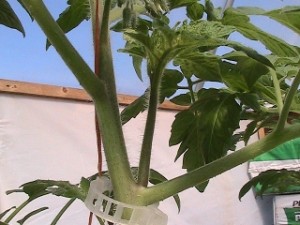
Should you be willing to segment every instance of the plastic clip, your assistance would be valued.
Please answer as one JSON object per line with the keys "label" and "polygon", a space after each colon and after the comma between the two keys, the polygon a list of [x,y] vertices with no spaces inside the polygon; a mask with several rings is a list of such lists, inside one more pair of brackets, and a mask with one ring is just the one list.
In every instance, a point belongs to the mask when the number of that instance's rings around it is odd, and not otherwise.
{"label": "plastic clip", "polygon": [[[109,221],[110,222],[122,225],[167,225],[168,217],[162,211],[157,208],[158,204],[154,205],[144,206],[135,206],[123,203],[115,200],[103,194],[103,193],[112,191],[112,186],[110,180],[106,177],[103,176],[91,182],[87,197],[85,201],[86,207],[97,216],[104,220],[107,225]],[[130,219],[124,218],[124,212],[131,212]]]}

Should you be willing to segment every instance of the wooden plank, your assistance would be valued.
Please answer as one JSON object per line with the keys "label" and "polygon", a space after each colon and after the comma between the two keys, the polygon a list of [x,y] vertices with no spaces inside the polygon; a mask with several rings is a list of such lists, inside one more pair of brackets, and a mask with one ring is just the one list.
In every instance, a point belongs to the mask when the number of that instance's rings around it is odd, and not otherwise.
{"label": "wooden plank", "polygon": [[262,128],[258,130],[258,135],[259,139],[261,139],[266,136],[266,133],[264,128]]}
{"label": "wooden plank", "polygon": [[[63,99],[81,101],[92,102],[91,97],[87,93],[87,92],[82,89],[65,87],[50,85],[16,81],[0,79],[0,93],[10,93],[24,95],[29,95],[43,97]],[[136,96],[122,95],[118,95],[118,100],[120,105],[128,105],[138,98]],[[176,110],[180,111],[181,110],[186,109],[186,107],[179,106],[172,103],[166,100],[159,108],[169,110]]]}
{"label": "wooden plank", "polygon": [[56,98],[67,99],[92,102],[90,101],[92,101],[88,94],[84,91],[80,89],[55,86],[42,84],[36,84],[32,83],[15,81],[7,80],[0,80],[0,92],[11,93],[29,95],[45,97]]}

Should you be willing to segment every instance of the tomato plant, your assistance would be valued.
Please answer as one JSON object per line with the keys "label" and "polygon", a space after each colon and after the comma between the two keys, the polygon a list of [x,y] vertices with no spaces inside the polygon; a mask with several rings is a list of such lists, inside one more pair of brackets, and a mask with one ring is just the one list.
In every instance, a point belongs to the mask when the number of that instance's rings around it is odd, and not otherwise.
{"label": "tomato plant", "polygon": [[[178,193],[194,186],[200,191],[204,191],[209,179],[235,167],[287,141],[300,136],[299,115],[300,111],[299,90],[300,77],[299,66],[299,47],[288,44],[283,40],[260,29],[250,22],[250,15],[258,15],[270,18],[286,26],[295,32],[300,34],[300,6],[294,6],[268,11],[257,8],[229,8],[224,11],[214,7],[211,1],[183,0],[166,1],[162,0],[149,1],[113,0],[98,1],[94,0],[68,1],[69,6],[56,22],[51,16],[42,0],[19,0],[45,33],[49,42],[56,50],[94,102],[108,167],[108,173],[111,180],[115,199],[128,204],[146,206],[174,196],[179,205]],[[151,170],[151,153],[158,105],[167,99],[179,105],[188,106],[185,110],[178,112],[173,122],[169,144],[179,146],[176,158],[183,157],[183,168],[187,170],[186,174],[167,181],[159,172]],[[149,86],[143,95],[138,98],[120,114],[118,105],[109,34],[110,30],[123,33],[126,45],[120,51],[132,57],[134,67],[140,79],[144,69],[149,79]],[[44,194],[51,194],[83,200],[87,192],[89,180],[84,178],[79,185],[72,185],[67,182],[55,181],[48,182],[40,180],[23,185],[22,190],[29,195],[30,201]],[[122,125],[143,111],[147,111],[147,119],[141,149],[139,167],[133,169],[129,163]],[[92,19],[95,53],[95,69],[91,69],[64,35],[86,19]],[[25,33],[22,25],[5,0],[1,0],[0,16],[6,13],[9,17],[0,17],[0,23]],[[236,31],[248,39],[259,41],[271,52],[267,55],[263,55],[241,43],[228,39]],[[186,21],[180,21],[172,28],[169,23],[168,12],[181,7],[186,9],[187,17]],[[271,132],[265,137],[251,144],[247,144],[250,137],[261,128],[268,128]],[[222,88],[207,88],[195,89],[196,84],[209,81],[222,84]],[[214,50],[225,45],[230,51],[222,55],[214,55]],[[245,131],[237,132],[241,120],[250,121]],[[235,152],[235,146],[238,141],[244,141],[247,145]],[[119,21],[111,27],[110,20]],[[156,185],[148,186],[150,180]],[[20,207],[11,214],[16,215]],[[61,190],[48,188],[54,186]],[[11,217],[4,222],[10,223]]]}

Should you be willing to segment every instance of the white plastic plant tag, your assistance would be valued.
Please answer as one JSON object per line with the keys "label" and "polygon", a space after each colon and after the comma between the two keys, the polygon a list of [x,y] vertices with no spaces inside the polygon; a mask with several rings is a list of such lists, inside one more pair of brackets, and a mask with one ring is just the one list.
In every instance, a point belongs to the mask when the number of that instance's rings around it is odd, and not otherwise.
{"label": "white plastic plant tag", "polygon": [[[112,191],[112,186],[110,180],[106,177],[102,176],[91,182],[87,197],[85,201],[85,204],[88,209],[97,216],[105,221],[105,223],[110,222],[115,224],[126,225],[167,225],[168,218],[166,214],[165,214],[157,208],[157,205],[143,206],[135,206],[123,203],[115,200],[107,196],[103,193]],[[130,219],[124,219],[123,212],[131,212]]]}

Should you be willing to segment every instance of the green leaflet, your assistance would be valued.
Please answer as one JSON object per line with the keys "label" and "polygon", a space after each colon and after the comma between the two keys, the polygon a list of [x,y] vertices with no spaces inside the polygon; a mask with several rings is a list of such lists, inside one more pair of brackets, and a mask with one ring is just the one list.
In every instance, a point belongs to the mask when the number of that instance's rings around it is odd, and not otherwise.
{"label": "green leaflet", "polygon": [[220,67],[219,67],[221,60],[219,57],[212,54],[207,53],[202,53],[198,51],[191,52],[189,51],[185,51],[177,56],[174,61],[174,65],[179,66],[180,66],[181,69],[184,75],[189,78],[193,75],[203,80],[210,81],[221,81]]}
{"label": "green leaflet", "polygon": [[196,0],[170,0],[169,3],[170,10],[171,9],[173,9],[189,5],[195,3],[199,2]]}
{"label": "green leaflet", "polygon": [[136,73],[138,77],[141,81],[143,81],[142,72],[142,66],[143,58],[139,56],[132,55],[132,62]]}
{"label": "green leaflet", "polygon": [[[61,28],[65,33],[67,33],[78,26],[80,24],[85,20],[88,20],[90,17],[90,9],[89,0],[68,0],[67,3],[69,6],[60,14],[58,19],[57,22]],[[51,45],[49,41],[47,39],[46,48],[47,50]]]}
{"label": "green leaflet", "polygon": [[221,18],[221,14],[219,10],[216,8],[214,6],[211,0],[205,0],[205,11],[207,15],[207,20],[210,21],[215,21]]}
{"label": "green leaflet", "polygon": [[[254,89],[263,100],[271,104],[275,105],[277,104],[276,97],[274,93],[275,89],[274,90],[273,83],[271,78],[268,74],[260,77],[254,86]],[[291,71],[293,71],[294,66],[288,65],[288,64],[284,66],[276,64],[275,62],[276,67],[275,67],[280,84],[281,94],[282,92],[282,97],[283,99],[285,94],[286,94],[290,87],[287,83],[289,82],[287,78],[295,76],[295,72],[291,73]],[[293,108],[298,106],[294,104]],[[297,98],[295,95],[295,100],[296,102]]]}
{"label": "green leaflet", "polygon": [[11,7],[7,0],[0,0],[0,24],[2,24],[5,26],[15,29],[19,31],[25,36],[25,32],[20,20]]}
{"label": "green leaflet", "polygon": [[90,18],[90,9],[89,0],[68,0],[67,4],[69,5],[60,15],[57,21],[63,31],[66,33],[70,31],[74,28],[78,26],[81,22]]}
{"label": "green leaflet", "polygon": [[148,108],[149,96],[149,90],[147,89],[143,95],[138,98],[125,108],[121,113],[121,117],[122,125],[126,124],[130,119],[134,118],[139,114],[146,110]]}
{"label": "green leaflet", "polygon": [[141,32],[136,31],[132,29],[126,29],[124,32],[124,37],[128,43],[133,44],[133,43],[137,46],[139,45],[143,47],[144,48],[146,48],[147,52],[149,52],[151,47],[151,41],[149,35],[145,34]]}
{"label": "green leaflet", "polygon": [[250,23],[250,22],[249,18],[245,15],[236,10],[230,8],[225,11],[224,16],[221,22],[225,25],[230,25],[235,27],[237,31],[246,37],[252,40],[257,40],[264,44],[271,52],[279,56],[298,56],[298,52],[297,52],[296,48],[288,44],[284,41],[279,38],[278,38],[273,35],[267,33]]}
{"label": "green leaflet", "polygon": [[161,27],[160,29],[155,29],[152,34],[151,37],[150,41],[151,43],[151,51],[153,51],[155,55],[159,57],[163,56],[166,52],[174,46],[173,40],[175,35],[174,31],[173,31],[168,28],[164,29],[166,28]]}
{"label": "green leaflet", "polygon": [[[34,200],[45,195],[50,194],[57,196],[65,197],[70,199],[57,215],[52,222],[51,225],[55,225],[57,222],[73,202],[77,199],[84,201],[88,191],[90,185],[90,181],[94,179],[97,175],[97,174],[87,178],[82,178],[79,185],[75,185],[71,184],[67,181],[43,180],[37,180],[27,183],[23,184],[20,189],[7,191],[7,195],[8,194],[19,192],[22,192],[28,195],[29,199],[22,204],[22,208]],[[29,213],[25,217],[18,221],[18,223],[23,224],[31,217],[47,209],[47,207],[43,207]],[[10,211],[8,210],[1,214],[0,217],[1,218]],[[8,217],[11,219],[12,219],[12,217]]]}
{"label": "green leaflet", "polygon": [[298,72],[299,68],[300,57],[280,57],[272,55],[268,56],[268,57],[272,62],[274,65],[276,69],[276,71],[279,77],[279,79],[286,78],[292,78],[296,76]]}
{"label": "green leaflet", "polygon": [[[199,157],[199,155],[196,148],[191,147],[184,155],[183,160],[183,168],[187,170],[187,171],[191,171],[195,169],[201,167],[199,166],[204,165],[206,164],[205,161],[201,155]],[[206,181],[202,183],[195,186],[196,189],[200,192],[204,192],[204,191],[207,186],[209,182],[210,181]],[[196,144],[195,146],[197,146]]]}
{"label": "green leaflet", "polygon": [[[290,88],[290,84],[297,74],[299,70],[299,64],[300,60],[299,56],[297,57],[280,57],[272,55],[268,56],[268,57],[272,62],[275,66],[278,78],[280,81],[280,87],[284,96],[287,93]],[[293,99],[291,106],[290,111],[299,113],[300,111],[300,94],[299,90],[298,90]],[[271,82],[270,80],[269,83]]]}
{"label": "green leaflet", "polygon": [[190,47],[191,49],[187,50],[188,54],[195,54],[193,53],[197,47],[203,52],[198,54],[204,54],[203,51],[209,51],[221,46],[226,46],[236,50],[244,52],[247,56],[269,67],[273,68],[273,64],[264,56],[260,54],[255,50],[251,48],[245,46],[238,42],[227,40],[228,36],[233,32],[238,29],[230,24],[223,24],[219,22],[213,21],[193,21],[189,24],[185,23],[177,29],[181,34],[181,42],[186,44],[187,48]]}
{"label": "green leaflet", "polygon": [[160,103],[162,103],[165,99],[166,98],[170,97],[175,94],[178,89],[178,84],[183,80],[184,76],[180,71],[172,69],[165,69],[162,78],[160,90]]}
{"label": "green leaflet", "polygon": [[189,127],[193,124],[194,120],[194,114],[189,110],[185,110],[180,112],[175,116],[175,119],[172,125],[171,136],[169,142],[169,144],[170,146],[179,144],[180,143],[185,139],[188,134]]}
{"label": "green leaflet", "polygon": [[[125,37],[128,42],[126,48],[121,50],[137,57],[134,60],[135,69],[140,77],[141,56],[148,59],[148,64],[153,71],[162,57],[169,61],[174,58],[174,65],[179,66],[185,76],[189,78],[193,75],[203,80],[210,81],[222,81],[220,68],[221,58],[210,53],[205,53],[196,50],[197,48],[207,50],[213,49],[220,46],[227,46],[239,51],[244,52],[246,62],[246,56],[250,57],[247,63],[240,63],[241,67],[245,66],[245,72],[250,68],[253,72],[253,65],[257,65],[260,71],[254,76],[245,76],[248,87],[253,85],[254,81],[266,70],[265,66],[273,67],[273,64],[265,57],[259,54],[254,50],[236,42],[226,40],[225,38],[235,30],[233,26],[227,26],[223,25],[219,22],[199,21],[195,21],[188,24],[185,23],[175,31],[163,25],[156,27],[150,36],[144,33],[129,29],[125,30]],[[235,67],[238,72],[240,68]],[[246,86],[241,89],[247,89]]]}
{"label": "green leaflet", "polygon": [[175,145],[180,144],[176,158],[177,159],[184,153],[184,158],[183,167],[189,171],[196,169],[223,156],[227,153],[229,146],[232,147],[232,139],[233,133],[239,126],[239,122],[241,110],[233,95],[214,89],[209,90],[205,89],[201,89],[198,94],[198,101],[191,106],[190,109],[178,113],[172,125],[171,136],[169,142],[170,145]]}
{"label": "green leaflet", "polygon": [[[150,36],[143,31],[136,31],[132,29],[125,29],[124,32],[124,37],[127,42],[125,49],[118,50],[125,53],[129,53],[133,57],[134,67],[136,71],[139,78],[141,79],[141,67],[143,59],[147,59],[147,64],[151,71],[157,66],[161,52],[164,52],[166,46],[162,46],[167,42],[164,38],[161,32],[157,31]],[[152,42],[157,41],[157,46]],[[161,49],[158,48],[158,45],[163,48]]]}
{"label": "green leaflet", "polygon": [[201,38],[199,37],[206,38],[210,38],[214,39],[219,38],[224,38],[226,39],[232,32],[236,31],[235,27],[233,26],[228,25],[224,25],[220,22],[216,21],[212,21],[200,20],[198,21],[192,21],[189,23],[184,22],[182,26],[177,29],[181,32],[185,32],[191,35],[195,38]]}
{"label": "green leaflet", "polygon": [[296,7],[287,7],[280,9],[271,11],[264,14],[265,15],[279,22],[288,27],[299,34],[300,34],[300,23],[299,19],[300,15],[300,7],[298,6],[294,6]]}
{"label": "green leaflet", "polygon": [[266,66],[259,62],[247,56],[245,53],[239,51],[224,55],[223,58],[227,60],[234,61],[233,64],[229,62],[224,62],[220,65],[221,69],[221,74],[222,80],[227,86],[233,90],[241,92],[250,92],[253,86],[259,78],[263,75],[268,74],[269,70]]}
{"label": "green leaflet", "polygon": [[192,101],[191,102],[191,97],[190,93],[185,93],[187,94],[181,94],[177,96],[176,96],[170,100],[172,102],[178,105],[186,106],[190,106],[190,105]]}
{"label": "green leaflet", "polygon": [[260,97],[261,98],[267,102],[271,104],[275,105],[277,104],[276,99],[276,97],[274,93],[275,92],[274,87],[270,86],[265,86],[261,83],[260,79],[255,85],[255,90],[260,93],[258,93]]}
{"label": "green leaflet", "polygon": [[227,41],[227,43],[223,45],[226,46],[227,46],[232,48],[236,50],[236,51],[240,51],[244,52],[247,56],[261,63],[262,64],[271,68],[274,68],[274,65],[270,62],[268,58],[260,54],[255,50],[251,48],[245,46],[237,42],[231,41]]}
{"label": "green leaflet", "polygon": [[187,16],[192,20],[197,20],[201,19],[204,13],[204,6],[198,3],[194,3],[189,5],[188,5],[186,9],[187,13]]}
{"label": "green leaflet", "polygon": [[9,194],[15,192],[21,192],[19,191],[26,193],[29,197],[30,198],[34,198],[45,195],[50,194],[52,194],[58,196],[62,196],[68,198],[77,198],[83,200],[85,199],[84,193],[78,185],[75,185],[71,184],[67,181],[42,180],[36,180],[22,185],[20,190],[16,190],[8,191],[7,194]]}
{"label": "green leaflet", "polygon": [[[68,0],[67,3],[69,6],[60,14],[58,20],[57,18],[57,22],[61,28],[64,32],[64,33],[68,33],[69,32],[80,25],[84,20],[89,20],[91,16],[91,9],[90,4],[91,0]],[[117,3],[115,0],[113,0],[111,6],[112,13],[111,13],[110,17],[110,21],[114,21],[122,18],[122,13],[123,9],[118,9],[120,8],[116,7]],[[47,39],[46,48],[48,49],[51,45]],[[137,11],[141,11],[140,7],[142,6],[137,6]]]}
{"label": "green leaflet", "polygon": [[243,134],[243,139],[245,144],[248,144],[248,142],[250,138],[254,133],[256,130],[257,125],[257,121],[251,121],[248,125],[247,123],[247,127],[244,133]]}
{"label": "green leaflet", "polygon": [[132,58],[132,60],[133,66],[138,77],[141,81],[143,81],[142,72],[142,64],[145,57],[146,59],[146,53],[144,49],[137,44],[135,43],[127,43],[125,49],[119,49],[118,52],[126,53],[130,55]]}
{"label": "green leaflet", "polygon": [[299,34],[300,34],[300,19],[299,21],[300,13],[300,7],[298,6],[286,6],[286,7],[279,9],[268,11],[263,10],[263,9],[252,7],[243,7],[237,8],[238,11],[246,15],[263,15],[275,20],[284,25],[288,27]]}
{"label": "green leaflet", "polygon": [[243,105],[256,111],[260,111],[261,109],[260,103],[259,102],[259,98],[257,94],[252,92],[248,92],[250,93],[237,93],[237,96]]}
{"label": "green leaflet", "polygon": [[234,131],[239,127],[239,121],[241,110],[240,106],[235,100],[235,95],[224,93],[222,91],[214,89],[209,90],[201,89],[198,94],[198,101],[190,107],[197,113],[195,117],[199,117],[201,123],[200,127],[198,124],[198,129],[205,130],[206,136],[203,141],[203,145],[202,147],[205,152],[205,157],[207,161],[211,161],[216,159],[222,156],[227,153],[226,147],[230,141]]}
{"label": "green leaflet", "polygon": [[164,23],[160,23],[156,22],[156,27],[151,34],[144,32],[144,30],[140,31],[129,29],[124,29],[124,36],[127,42],[125,49],[119,50],[122,52],[128,53],[132,56],[134,56],[133,60],[135,69],[139,77],[141,78],[141,66],[142,58],[145,58],[147,61],[147,70],[150,80],[154,80],[158,74],[153,72],[162,67],[161,66],[166,64],[176,57],[179,53],[183,51],[191,45],[194,45],[194,42],[191,43],[181,39],[181,36],[176,32],[170,28]]}

